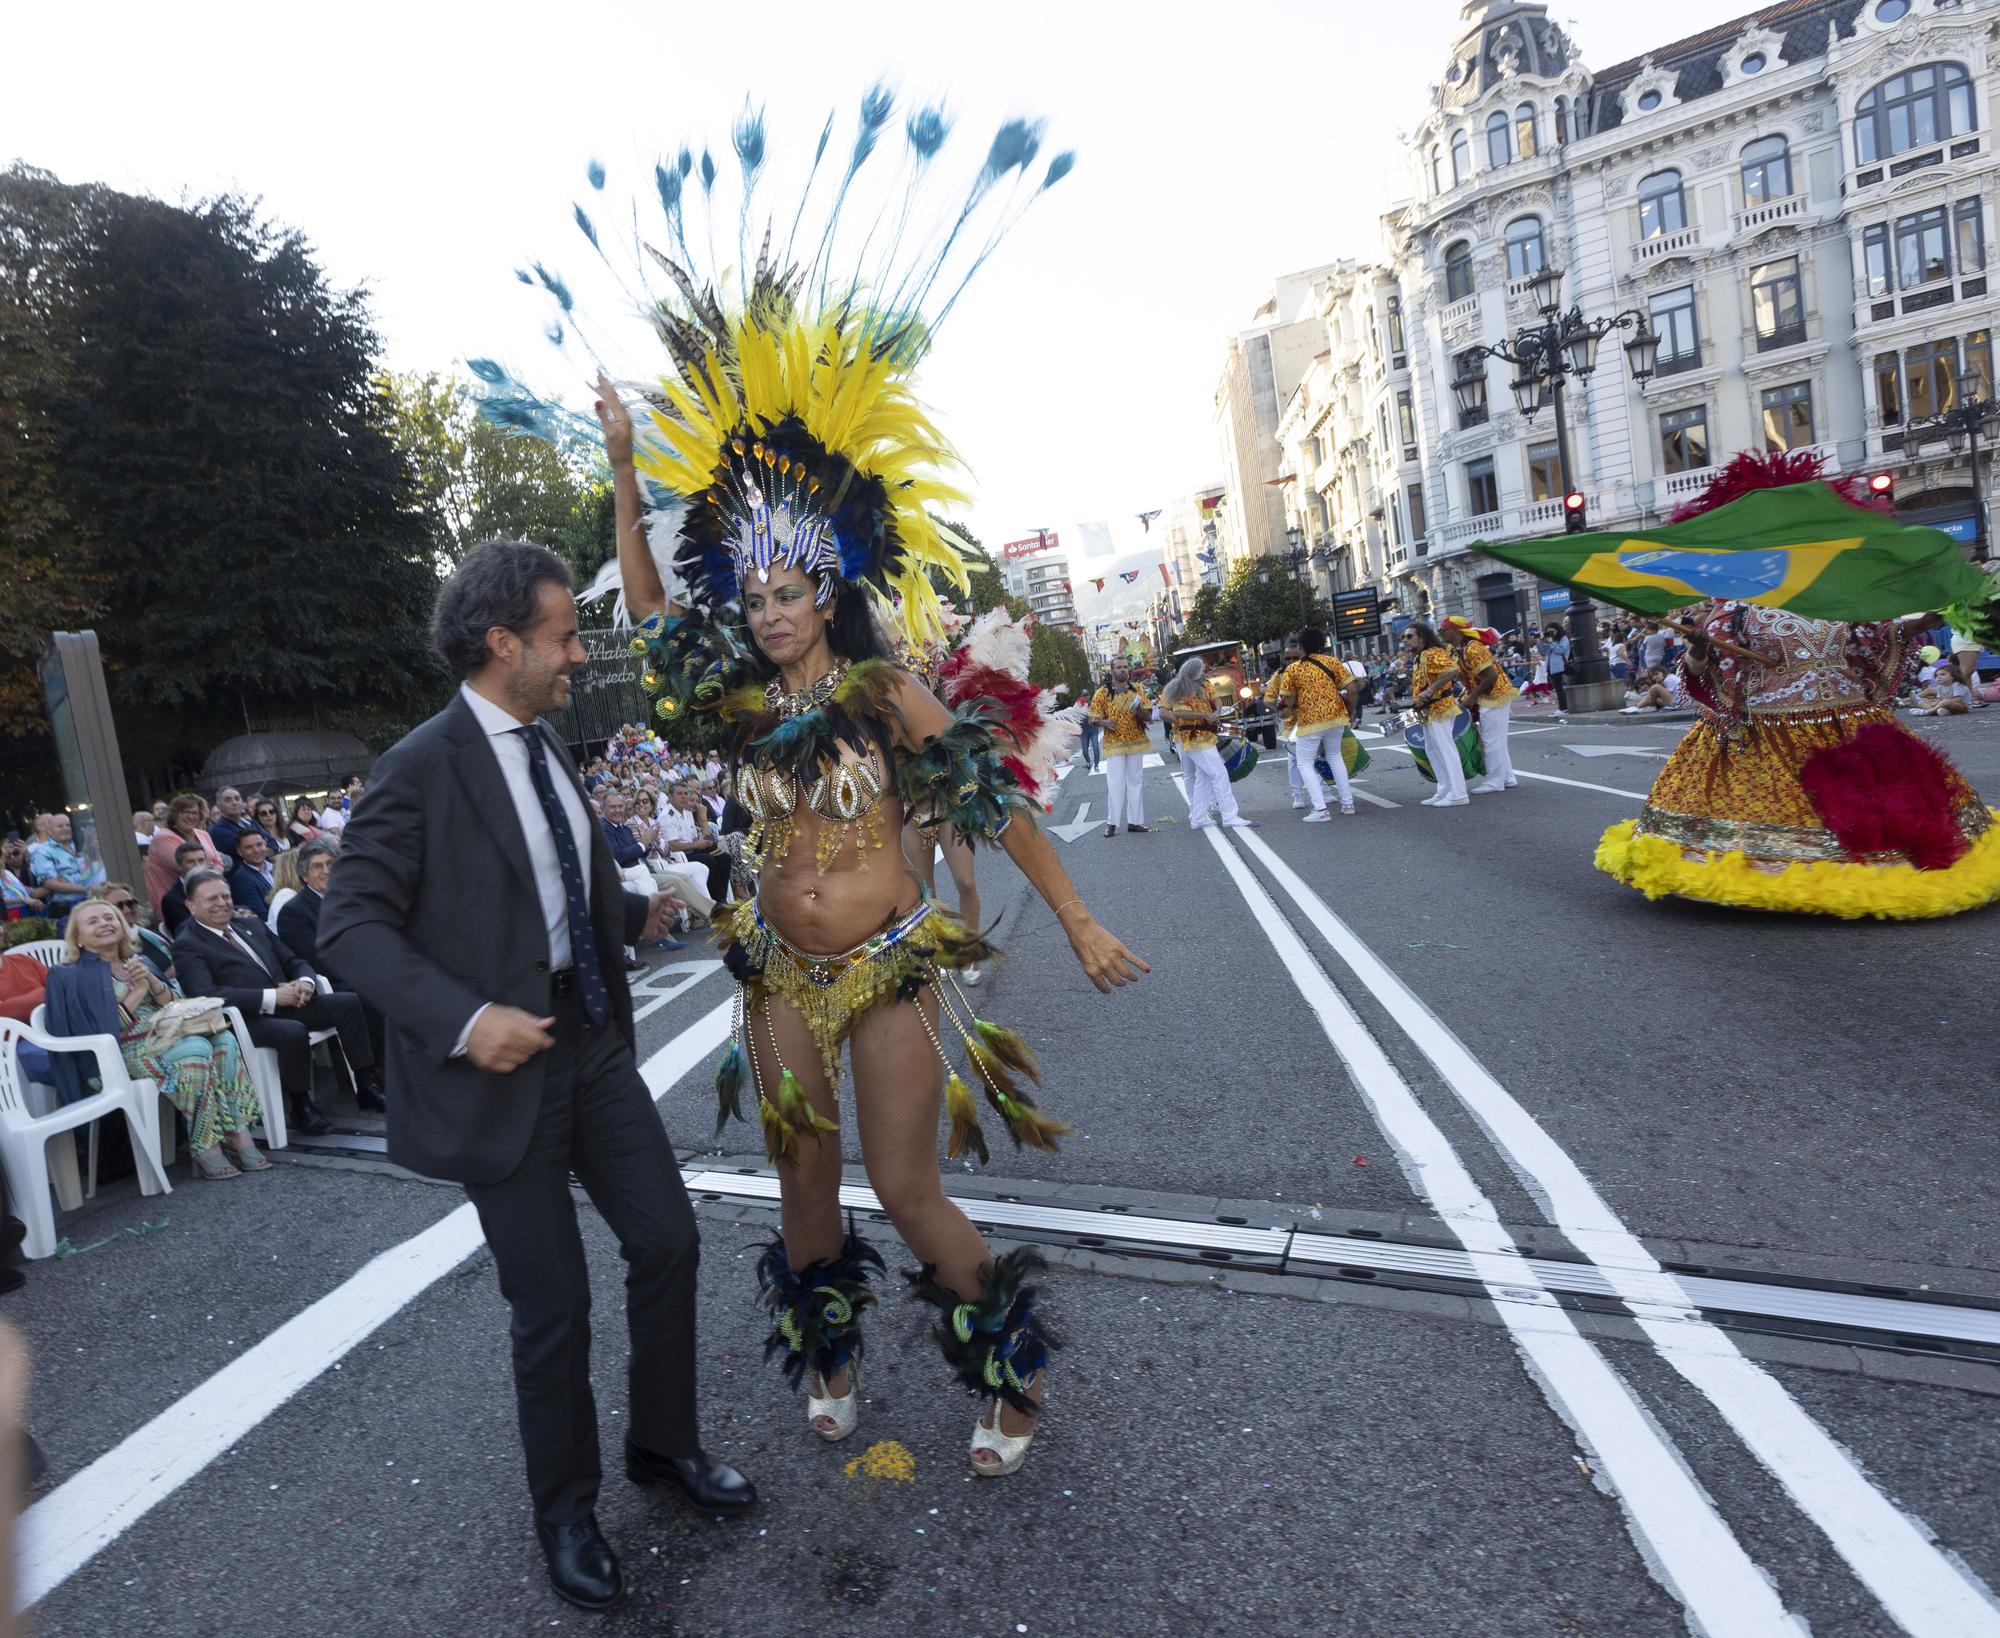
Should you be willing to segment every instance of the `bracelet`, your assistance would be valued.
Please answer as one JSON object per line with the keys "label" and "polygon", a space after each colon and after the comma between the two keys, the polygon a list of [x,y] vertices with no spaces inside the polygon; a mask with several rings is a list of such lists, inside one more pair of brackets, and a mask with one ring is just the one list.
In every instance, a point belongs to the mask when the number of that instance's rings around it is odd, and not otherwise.
{"label": "bracelet", "polygon": [[1063,911],[1073,905],[1078,905],[1084,903],[1080,897],[1075,897],[1056,907],[1053,913],[1059,918]]}

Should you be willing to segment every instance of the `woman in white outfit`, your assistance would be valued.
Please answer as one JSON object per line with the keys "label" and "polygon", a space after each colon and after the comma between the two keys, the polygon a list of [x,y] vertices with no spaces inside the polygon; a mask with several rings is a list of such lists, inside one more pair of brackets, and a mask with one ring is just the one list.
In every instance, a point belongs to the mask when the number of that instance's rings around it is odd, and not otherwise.
{"label": "woman in white outfit", "polygon": [[1161,692],[1161,713],[1180,755],[1185,778],[1190,828],[1204,828],[1217,821],[1229,828],[1251,828],[1252,822],[1243,819],[1216,742],[1220,718],[1214,689],[1205,679],[1205,664],[1197,657],[1190,657]]}
{"label": "woman in white outfit", "polygon": [[1485,778],[1469,788],[1468,794],[1494,793],[1519,785],[1512,768],[1508,740],[1511,705],[1518,692],[1496,661],[1480,630],[1456,614],[1444,620],[1441,632],[1456,654],[1460,685],[1476,712],[1485,767]]}
{"label": "woman in white outfit", "polygon": [[1405,632],[1402,645],[1412,660],[1411,684],[1413,709],[1423,725],[1428,754],[1437,783],[1437,792],[1421,805],[1458,806],[1469,804],[1461,759],[1451,731],[1458,711],[1458,665],[1433,628],[1423,622],[1412,622]]}

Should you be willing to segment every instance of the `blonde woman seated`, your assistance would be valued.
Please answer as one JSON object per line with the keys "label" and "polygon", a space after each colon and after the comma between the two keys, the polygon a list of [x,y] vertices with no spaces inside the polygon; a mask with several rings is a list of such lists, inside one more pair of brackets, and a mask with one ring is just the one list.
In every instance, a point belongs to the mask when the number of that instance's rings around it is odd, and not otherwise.
{"label": "blonde woman seated", "polygon": [[126,1066],[135,1077],[150,1078],[187,1121],[193,1171],[198,1178],[221,1181],[269,1169],[270,1163],[257,1149],[248,1129],[262,1114],[234,1033],[188,1033],[171,1040],[154,1029],[159,1013],[182,995],[139,956],[133,929],[112,902],[88,901],[72,911],[65,933],[65,962],[49,974],[47,1014],[52,1031],[68,1035],[106,1033],[117,1037]]}
{"label": "blonde woman seated", "polygon": [[267,925],[275,935],[279,929],[279,911],[297,895],[303,886],[298,848],[289,848],[277,856],[273,866],[273,882],[266,913]]}

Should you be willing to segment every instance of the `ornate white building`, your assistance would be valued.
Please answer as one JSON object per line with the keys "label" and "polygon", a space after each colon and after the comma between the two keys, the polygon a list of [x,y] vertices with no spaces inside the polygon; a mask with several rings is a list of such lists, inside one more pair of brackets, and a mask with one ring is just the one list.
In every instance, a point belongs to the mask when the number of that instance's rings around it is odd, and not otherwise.
{"label": "ornate white building", "polygon": [[[1614,335],[1605,338],[1594,375],[1567,384],[1568,470],[1595,527],[1659,522],[1739,449],[1817,447],[1836,470],[1892,472],[1899,512],[1972,539],[1974,503],[1967,460],[1910,424],[1992,391],[1995,298],[1987,293],[1987,223],[1995,211],[1993,52],[2000,0],[1790,0],[1604,70],[1589,70],[1542,3],[1468,0],[1464,30],[1409,146],[1415,196],[1386,215],[1379,258],[1309,271],[1318,346],[1282,404],[1276,438],[1286,521],[1322,551],[1320,588],[1376,584],[1407,612],[1465,612],[1502,626],[1536,615],[1538,587],[1466,551],[1471,541],[1559,531],[1563,473],[1550,410],[1523,417],[1509,388],[1511,367],[1465,354],[1538,321],[1529,283],[1546,265],[1563,269],[1562,302],[1593,318],[1629,313],[1661,339],[1657,374],[1635,381]],[[1468,414],[1451,389],[1465,367],[1486,372],[1486,405]]]}

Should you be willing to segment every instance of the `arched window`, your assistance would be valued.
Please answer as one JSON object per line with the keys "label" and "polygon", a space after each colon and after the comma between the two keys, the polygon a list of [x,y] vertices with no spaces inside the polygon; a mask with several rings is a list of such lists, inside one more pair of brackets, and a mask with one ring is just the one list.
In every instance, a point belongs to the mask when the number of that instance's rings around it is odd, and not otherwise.
{"label": "arched window", "polygon": [[1470,173],[1469,142],[1466,134],[1462,129],[1453,133],[1450,145],[1452,184],[1454,188],[1463,185]]}
{"label": "arched window", "polygon": [[1445,267],[1447,303],[1456,302],[1473,294],[1473,274],[1469,241],[1457,241],[1445,251]]}
{"label": "arched window", "polygon": [[1679,171],[1670,169],[1654,173],[1643,179],[1638,186],[1641,239],[1650,239],[1681,231],[1686,225],[1685,201]]}
{"label": "arched window", "polygon": [[1566,144],[1570,139],[1571,135],[1568,128],[1568,98],[1559,95],[1554,102],[1553,124],[1554,128],[1554,141],[1559,145]]}
{"label": "arched window", "polygon": [[1512,158],[1509,129],[1509,118],[1505,112],[1496,110],[1487,121],[1488,164],[1493,168],[1504,167]]}
{"label": "arched window", "polygon": [[1543,227],[1538,217],[1524,216],[1509,222],[1505,236],[1509,280],[1527,278],[1541,271],[1545,265],[1545,253]]}
{"label": "arched window", "polygon": [[1514,140],[1516,152],[1523,159],[1531,158],[1540,151],[1537,109],[1532,103],[1524,103],[1514,111]]}
{"label": "arched window", "polygon": [[1429,151],[1429,164],[1432,192],[1434,196],[1445,192],[1442,168],[1442,150],[1434,144]]}
{"label": "arched window", "polygon": [[1753,141],[1744,148],[1741,158],[1741,172],[1744,204],[1748,206],[1767,203],[1788,196],[1792,191],[1788,147],[1785,138],[1775,135]]}
{"label": "arched window", "polygon": [[1889,158],[1913,148],[1964,134],[1976,128],[1976,113],[1971,82],[1966,69],[1958,63],[1939,63],[1913,68],[1871,89],[1857,104],[1855,119],[1855,145],[1857,164],[1868,164]]}

